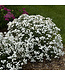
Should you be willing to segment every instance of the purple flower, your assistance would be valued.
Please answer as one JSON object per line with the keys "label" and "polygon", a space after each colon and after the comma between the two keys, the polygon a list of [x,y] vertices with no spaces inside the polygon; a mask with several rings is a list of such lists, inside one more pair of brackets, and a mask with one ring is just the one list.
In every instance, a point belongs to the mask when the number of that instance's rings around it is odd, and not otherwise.
{"label": "purple flower", "polygon": [[21,13],[23,14],[27,14],[28,16],[28,13]]}
{"label": "purple flower", "polygon": [[28,11],[26,14],[28,15]]}
{"label": "purple flower", "polygon": [[3,8],[1,7],[0,7],[1,10]]}
{"label": "purple flower", "polygon": [[7,18],[10,18],[14,19],[16,17],[10,12],[9,12],[3,17]]}
{"label": "purple flower", "polygon": [[27,14],[28,16],[28,12],[25,11],[21,14]]}
{"label": "purple flower", "polygon": [[3,17],[6,18],[6,16]]}
{"label": "purple flower", "polygon": [[27,14],[28,16],[28,12],[24,9],[26,8],[21,8],[23,9],[23,13],[21,14]]}
{"label": "purple flower", "polygon": [[11,17],[14,17],[13,13],[12,15],[11,13]]}
{"label": "purple flower", "polygon": [[23,8],[21,9],[25,10],[25,8]]}
{"label": "purple flower", "polygon": [[4,9],[5,10],[7,10],[6,6]]}
{"label": "purple flower", "polygon": [[13,19],[15,19],[14,15],[12,18]]}
{"label": "purple flower", "polygon": [[4,5],[1,6],[4,7]]}
{"label": "purple flower", "polygon": [[0,6],[2,6],[1,4]]}
{"label": "purple flower", "polygon": [[8,14],[13,14],[10,12],[8,12]]}
{"label": "purple flower", "polygon": [[21,12],[21,10],[18,11]]}
{"label": "purple flower", "polygon": [[9,12],[3,17],[7,18],[11,18],[11,12]]}
{"label": "purple flower", "polygon": [[25,10],[22,11],[27,12]]}
{"label": "purple flower", "polygon": [[7,14],[3,17],[7,18],[11,18],[12,17],[8,14]]}
{"label": "purple flower", "polygon": [[8,17],[7,19],[6,17],[5,20],[9,21]]}
{"label": "purple flower", "polygon": [[4,5],[0,5],[0,7],[4,7]]}
{"label": "purple flower", "polygon": [[12,11],[9,9],[7,9],[7,11]]}

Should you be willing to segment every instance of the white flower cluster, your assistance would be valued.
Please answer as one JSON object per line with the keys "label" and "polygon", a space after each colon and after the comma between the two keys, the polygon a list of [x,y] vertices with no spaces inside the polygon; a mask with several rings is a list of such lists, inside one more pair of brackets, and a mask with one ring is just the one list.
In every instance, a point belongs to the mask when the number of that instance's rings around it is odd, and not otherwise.
{"label": "white flower cluster", "polygon": [[63,47],[61,35],[57,33],[59,32],[57,31],[59,31],[61,30],[57,27],[56,26],[52,21],[50,18],[46,18],[39,15],[32,15],[30,16],[26,14],[21,15],[18,19],[16,19],[12,20],[14,21],[8,23],[7,26],[8,24],[8,32],[4,32],[4,34],[0,32],[0,69],[7,69],[14,70],[21,69],[22,67],[22,65],[27,64],[28,59],[31,62],[37,62],[35,61],[43,62],[44,59],[49,60],[51,60],[53,58],[59,58],[59,56],[63,56],[64,54],[64,52],[62,52]]}

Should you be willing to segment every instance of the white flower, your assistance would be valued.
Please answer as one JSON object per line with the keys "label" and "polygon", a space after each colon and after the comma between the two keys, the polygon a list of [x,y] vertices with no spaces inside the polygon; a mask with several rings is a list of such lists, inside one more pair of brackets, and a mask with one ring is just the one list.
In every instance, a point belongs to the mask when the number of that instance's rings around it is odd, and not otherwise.
{"label": "white flower", "polygon": [[37,62],[33,59],[31,59],[31,62]]}
{"label": "white flower", "polygon": [[2,60],[0,61],[4,64],[6,61],[7,60]]}
{"label": "white flower", "polygon": [[6,68],[11,68],[12,65],[9,63],[8,62],[6,66],[8,67]]}
{"label": "white flower", "polygon": [[[13,70],[21,69],[24,64],[27,64],[28,59],[31,62],[36,62],[37,59],[39,62],[43,62],[44,57],[46,57],[46,60],[52,61],[51,60],[52,55],[55,58],[59,58],[59,56],[63,56],[65,53],[62,51],[63,47],[61,35],[57,32],[61,30],[57,27],[56,26],[52,21],[50,18],[46,18],[42,16],[38,15],[30,15],[30,16],[26,14],[24,14],[22,15],[17,19],[12,20],[14,21],[8,23],[7,26],[8,24],[8,32],[4,32],[4,35],[1,31],[0,34],[0,55],[1,57],[4,52],[4,55],[2,56],[7,55],[4,57],[8,59],[7,60],[3,59],[4,60],[0,60],[1,63],[5,63],[6,61],[6,65],[8,69]],[[5,65],[1,65],[0,68],[1,69],[3,69]],[[51,55],[48,54],[52,53],[51,54]],[[55,56],[53,55],[54,53],[55,55]]]}
{"label": "white flower", "polygon": [[20,64],[23,65],[23,63]]}
{"label": "white flower", "polygon": [[26,65],[27,63],[27,59],[23,59],[23,61]]}

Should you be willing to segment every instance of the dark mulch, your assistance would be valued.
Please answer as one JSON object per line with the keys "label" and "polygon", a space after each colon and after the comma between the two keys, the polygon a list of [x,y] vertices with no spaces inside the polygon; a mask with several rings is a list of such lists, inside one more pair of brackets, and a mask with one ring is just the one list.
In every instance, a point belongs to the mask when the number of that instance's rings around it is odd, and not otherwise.
{"label": "dark mulch", "polygon": [[7,32],[8,31],[7,28],[3,28],[5,29],[0,29],[0,32]]}
{"label": "dark mulch", "polygon": [[[50,63],[50,61],[43,60],[45,61],[43,63],[39,62],[34,63],[28,62],[29,63],[23,66],[23,70],[65,70],[65,55],[63,56],[62,56],[58,59],[53,59]],[[65,50],[64,48],[63,52]]]}
{"label": "dark mulch", "polygon": [[[48,61],[44,61],[43,63],[39,62],[33,63],[28,62],[28,64],[23,66],[23,70],[65,70],[65,59],[63,61],[63,58],[59,59],[57,59],[50,62]],[[63,57],[65,58],[65,56]]]}

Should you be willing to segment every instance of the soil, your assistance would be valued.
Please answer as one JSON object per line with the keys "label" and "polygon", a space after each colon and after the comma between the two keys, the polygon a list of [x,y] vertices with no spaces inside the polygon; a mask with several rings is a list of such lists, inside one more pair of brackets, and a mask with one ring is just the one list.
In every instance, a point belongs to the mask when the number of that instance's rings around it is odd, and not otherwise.
{"label": "soil", "polygon": [[7,28],[3,28],[5,29],[0,29],[0,32],[7,32],[8,31]]}
{"label": "soil", "polygon": [[[23,66],[23,70],[65,70],[65,55],[63,56],[62,56],[58,59],[53,59],[51,62],[49,61],[44,60],[44,62],[38,62],[34,63],[28,62],[28,64],[24,65]],[[64,53],[65,51],[64,52],[65,48],[63,49]]]}

